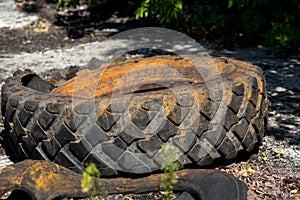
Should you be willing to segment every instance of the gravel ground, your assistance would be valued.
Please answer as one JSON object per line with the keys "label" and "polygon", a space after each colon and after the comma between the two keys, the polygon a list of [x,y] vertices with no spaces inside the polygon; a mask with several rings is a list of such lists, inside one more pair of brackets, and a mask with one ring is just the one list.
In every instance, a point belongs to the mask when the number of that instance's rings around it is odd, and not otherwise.
{"label": "gravel ground", "polygon": [[[214,55],[220,55],[234,58],[250,62],[263,68],[266,74],[268,93],[270,102],[269,109],[269,122],[266,135],[258,153],[252,156],[246,161],[229,165],[230,166],[219,167],[219,169],[230,173],[246,182],[249,188],[248,195],[250,199],[300,199],[300,108],[299,104],[300,100],[300,55],[292,55],[283,58],[272,55],[270,49],[262,47],[252,47],[250,48],[231,51],[227,50],[215,51],[210,49],[209,52]],[[61,28],[57,28],[52,24],[51,17],[43,18],[48,15],[31,14],[24,19],[33,20],[29,23],[15,20],[10,21],[11,27],[3,28],[4,20],[0,21],[0,85],[2,85],[5,79],[18,69],[22,69],[29,68],[47,78],[51,73],[59,72],[63,69],[73,65],[85,67],[92,57],[96,57],[102,61],[107,61],[120,49],[133,45],[135,41],[130,39],[107,40],[103,41],[104,37],[93,38],[89,35],[79,39],[73,40],[66,37],[66,32]],[[0,13],[6,9],[5,16],[10,15],[13,19],[25,15],[17,11],[14,4],[7,0],[2,0],[0,3]],[[0,140],[0,170],[11,163],[4,150],[1,145],[4,141]],[[137,197],[120,195],[107,198],[114,199],[137,199]],[[50,28],[44,32],[37,32],[38,28],[42,29],[45,25],[41,22],[47,23]],[[161,197],[160,193],[150,194],[152,198],[157,197]],[[3,124],[0,120],[0,129],[3,129]],[[44,9],[53,5],[45,4]],[[190,48],[187,43],[185,48]]]}
{"label": "gravel ground", "polygon": [[1,0],[0,3],[0,28],[6,28],[11,29],[22,28],[22,27],[30,25],[33,22],[38,20],[38,17],[34,15],[26,15],[20,12],[16,12],[17,5],[16,5],[14,1]]}
{"label": "gravel ground", "polygon": [[269,101],[269,115],[267,133],[259,149],[258,154],[253,155],[247,162],[235,163],[225,167],[221,167],[220,169],[234,175],[247,183],[248,187],[248,199],[288,199],[299,200],[300,196],[300,168],[300,109],[299,105],[300,101],[300,55],[293,55],[283,58],[279,58],[271,54],[268,48],[248,48],[243,50],[233,51],[224,50],[220,52],[216,52],[216,54],[231,57],[250,62],[263,68],[265,72],[267,84]]}

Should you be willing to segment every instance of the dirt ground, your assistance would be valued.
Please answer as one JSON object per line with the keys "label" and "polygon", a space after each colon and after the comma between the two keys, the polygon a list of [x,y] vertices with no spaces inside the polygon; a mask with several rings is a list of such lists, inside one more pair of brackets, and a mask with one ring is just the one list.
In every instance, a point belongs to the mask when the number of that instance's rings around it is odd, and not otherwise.
{"label": "dirt ground", "polygon": [[30,53],[38,51],[45,51],[50,49],[67,48],[80,44],[95,41],[101,41],[106,38],[101,36],[95,37],[96,36],[86,35],[85,37],[77,39],[71,39],[68,37],[66,28],[61,26],[54,26],[55,16],[56,11],[54,8],[54,4],[44,4],[38,13],[31,13],[31,15],[37,16],[38,20],[34,21],[28,25],[21,28],[15,29],[11,29],[8,27],[4,27],[0,29],[0,52],[1,54],[26,52]]}
{"label": "dirt ground", "polygon": [[[231,57],[249,62],[262,67],[266,74],[268,92],[268,96],[270,101],[269,110],[269,121],[266,136],[260,147],[259,153],[251,156],[249,160],[217,168],[232,174],[247,183],[248,187],[248,199],[283,199],[300,200],[300,88],[300,55],[292,55],[284,57],[277,57],[272,54],[272,49],[260,46],[243,49],[228,50],[224,49],[220,50],[208,49],[212,55],[217,55]],[[36,16],[36,19],[22,28],[16,28],[4,27],[0,28],[0,84],[18,68],[17,64],[19,60],[11,61],[17,58],[24,59],[21,55],[26,56],[44,54],[48,53],[53,57],[57,56],[56,51],[76,52],[83,43],[85,47],[83,54],[90,55],[88,49],[99,42],[99,44],[106,39],[109,34],[106,29],[91,31],[83,36],[75,39],[70,37],[66,27],[55,25],[55,15],[54,4],[41,3],[38,12],[30,13],[24,15]],[[124,196],[126,195],[117,195],[106,198],[109,199],[158,199],[162,197],[159,193],[144,196],[138,195]],[[51,69],[47,67],[39,70],[46,78],[54,72],[61,72],[62,66],[55,65]],[[10,162],[1,146],[2,140],[0,146],[0,167],[9,164]],[[116,24],[122,19],[117,17],[112,17],[110,22],[115,20]],[[3,2],[8,0],[0,0],[0,10]],[[0,120],[0,129],[4,126]],[[47,66],[56,63],[51,61]],[[107,28],[115,31],[115,28]],[[66,63],[64,67],[69,67]],[[127,21],[131,19],[123,19]],[[35,60],[33,56],[31,60]]]}

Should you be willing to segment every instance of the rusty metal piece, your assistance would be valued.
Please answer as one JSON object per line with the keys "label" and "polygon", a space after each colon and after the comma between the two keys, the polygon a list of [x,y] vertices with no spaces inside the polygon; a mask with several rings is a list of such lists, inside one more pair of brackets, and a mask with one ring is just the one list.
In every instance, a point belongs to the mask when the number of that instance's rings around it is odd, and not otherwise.
{"label": "rusty metal piece", "polygon": [[[52,162],[44,161],[26,160],[7,167],[4,170],[0,171],[0,196],[4,195],[7,191],[18,190],[26,192],[32,199],[55,199],[67,197],[86,197],[90,195],[81,191],[81,183],[82,175],[74,172],[66,168]],[[228,174],[211,169],[186,169],[177,172],[178,177],[178,181],[175,185],[174,190],[179,191],[187,191],[196,199],[210,200],[237,199],[241,200],[246,198],[247,190],[247,186],[241,181]],[[148,176],[140,178],[105,178],[97,179],[109,192],[110,194],[121,193],[142,193],[160,190],[161,178],[162,174],[153,174]]]}

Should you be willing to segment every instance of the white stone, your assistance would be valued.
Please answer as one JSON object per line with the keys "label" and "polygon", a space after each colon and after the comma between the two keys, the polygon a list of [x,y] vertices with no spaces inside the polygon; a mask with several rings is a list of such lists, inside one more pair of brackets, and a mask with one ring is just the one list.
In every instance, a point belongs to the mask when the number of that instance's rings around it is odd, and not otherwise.
{"label": "white stone", "polygon": [[280,86],[277,86],[275,89],[276,92],[286,92],[287,90],[287,89]]}

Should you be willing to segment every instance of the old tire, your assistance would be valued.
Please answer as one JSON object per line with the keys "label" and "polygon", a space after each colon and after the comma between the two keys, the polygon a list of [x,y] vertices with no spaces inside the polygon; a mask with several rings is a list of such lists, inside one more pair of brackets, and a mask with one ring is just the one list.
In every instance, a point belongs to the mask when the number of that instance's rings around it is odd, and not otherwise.
{"label": "old tire", "polygon": [[[266,91],[266,84],[262,69],[247,63],[231,59],[217,58],[204,59],[202,63],[209,65],[213,64],[219,71],[224,89],[216,87],[211,88],[202,80],[193,81],[194,73],[191,64],[185,59],[173,56],[159,56],[140,60],[136,59],[113,63],[106,70],[111,78],[100,81],[94,92],[86,91],[87,97],[92,97],[92,104],[90,98],[77,97],[70,89],[76,86],[76,77],[67,82],[62,86],[55,88],[32,72],[28,70],[16,72],[13,77],[8,79],[2,88],[2,114],[5,119],[5,130],[4,138],[9,149],[21,160],[29,158],[53,161],[78,172],[82,171],[86,163],[92,162],[96,163],[104,176],[115,175],[120,172],[139,173],[148,173],[158,170],[162,164],[161,154],[160,150],[165,143],[172,143],[177,147],[180,155],[178,162],[181,166],[196,165],[203,167],[222,161],[230,161],[242,153],[252,152],[261,141],[264,135],[267,119],[268,101]],[[156,84],[145,84],[133,81],[128,78],[129,83],[123,88],[111,91],[109,80],[115,80],[128,72],[128,68],[135,66],[138,70],[140,66],[151,63],[171,66],[189,80],[190,91],[194,92],[185,93],[186,89],[182,89],[186,84],[174,77],[171,85],[161,87]],[[95,71],[84,70],[83,80],[87,85],[91,84],[91,76]],[[139,85],[138,89],[129,90],[131,83]],[[79,83],[78,92],[82,94],[85,90]],[[141,68],[137,77],[143,76],[146,72]],[[129,94],[129,101],[124,101]],[[153,127],[159,127],[154,132]],[[99,87],[104,89],[99,92]],[[215,78],[213,74],[210,80]]]}

